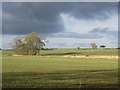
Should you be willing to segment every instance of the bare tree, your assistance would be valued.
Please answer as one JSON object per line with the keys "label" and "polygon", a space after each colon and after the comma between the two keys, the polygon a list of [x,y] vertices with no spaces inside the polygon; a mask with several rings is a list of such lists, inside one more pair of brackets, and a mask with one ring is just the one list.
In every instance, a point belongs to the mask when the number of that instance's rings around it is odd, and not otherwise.
{"label": "bare tree", "polygon": [[96,43],[94,41],[92,44],[91,42],[91,47],[94,49],[98,48],[97,47]]}
{"label": "bare tree", "polygon": [[77,49],[79,50],[80,48],[78,45]]}

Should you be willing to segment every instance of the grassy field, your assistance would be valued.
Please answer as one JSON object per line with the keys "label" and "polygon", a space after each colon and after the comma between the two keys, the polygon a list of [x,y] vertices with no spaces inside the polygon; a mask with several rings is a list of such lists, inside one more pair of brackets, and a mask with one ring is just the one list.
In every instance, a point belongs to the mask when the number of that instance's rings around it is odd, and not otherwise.
{"label": "grassy field", "polygon": [[[86,49],[88,48],[77,50],[79,49],[73,48],[71,49],[60,49],[46,50],[40,50],[40,54],[41,56],[52,55],[111,55],[109,56],[113,55],[111,56],[117,56],[118,54],[118,49],[113,49],[115,48],[110,49],[106,48],[107,49],[98,49],[100,48],[96,49],[88,49],[90,48]],[[3,55],[10,55],[8,56],[15,54],[13,51],[7,50],[8,51],[4,50],[2,52]]]}
{"label": "grassy field", "polygon": [[[118,81],[118,60],[104,59],[89,59],[71,58],[64,58],[60,57],[52,58],[54,57],[49,58],[44,56],[3,56],[3,88],[20,88],[18,87],[27,88],[82,88],[87,87],[85,88],[94,87],[117,87]],[[84,54],[93,54],[94,50],[90,52],[90,50],[83,50],[86,52],[82,52],[80,49],[78,52]],[[66,50],[55,50],[57,51],[51,53],[55,53],[54,54],[58,52],[58,53],[69,52]],[[117,55],[117,51],[112,51],[114,52],[109,52],[110,55]],[[105,53],[104,51],[105,56],[107,54],[108,56],[107,49]],[[44,51],[45,54],[46,53],[50,53],[50,51]],[[75,53],[78,50],[74,51]],[[9,53],[7,52],[2,52],[5,53]],[[69,51],[74,52],[70,50],[69,50]],[[100,52],[100,53],[104,54],[101,52]],[[42,52],[43,54],[43,51],[41,51]]]}

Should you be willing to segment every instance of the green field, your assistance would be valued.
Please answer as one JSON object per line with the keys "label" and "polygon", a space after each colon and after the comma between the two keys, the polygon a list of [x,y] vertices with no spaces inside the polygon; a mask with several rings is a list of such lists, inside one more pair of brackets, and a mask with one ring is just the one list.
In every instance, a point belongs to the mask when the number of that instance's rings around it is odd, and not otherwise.
{"label": "green field", "polygon": [[[82,88],[87,87],[85,88],[94,87],[117,87],[118,81],[118,60],[106,59],[101,59],[77,58],[73,58],[51,57],[51,58],[43,56],[3,56],[2,63],[3,61],[3,88],[47,88]],[[56,53],[66,52],[67,54],[67,51],[59,50],[57,51],[56,49],[56,52],[46,51],[40,51],[43,53],[50,53],[50,52],[55,54]],[[112,52],[109,52],[109,54],[117,55],[117,51],[116,50]],[[97,54],[103,53],[109,55],[105,52],[101,52],[99,53],[97,52]],[[81,51],[86,54],[87,54],[88,50],[87,49],[85,52]],[[92,52],[88,54],[91,54],[96,51],[90,51]],[[72,50],[68,50],[72,52],[74,52]],[[9,53],[4,51],[3,53]],[[78,50],[74,51],[75,53]]]}
{"label": "green field", "polygon": [[[40,51],[39,55],[43,56],[50,55],[111,55],[109,56],[113,55],[111,56],[117,56],[118,54],[118,50],[120,49],[109,48],[103,49],[97,48],[99,49],[92,49],[88,48],[87,50],[87,48],[78,50],[77,48],[74,48],[70,49],[60,49],[46,50],[40,50]],[[14,51],[9,50],[3,50],[2,53],[2,55],[8,55],[10,56],[16,53],[12,52]]]}

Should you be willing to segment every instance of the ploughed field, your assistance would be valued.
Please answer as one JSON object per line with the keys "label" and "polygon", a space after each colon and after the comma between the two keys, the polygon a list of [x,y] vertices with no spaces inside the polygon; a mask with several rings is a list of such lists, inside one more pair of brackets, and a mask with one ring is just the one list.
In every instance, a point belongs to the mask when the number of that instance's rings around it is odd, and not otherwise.
{"label": "ploughed field", "polygon": [[[52,57],[46,57],[46,55],[53,55],[57,53],[58,54],[64,54],[68,53],[70,55],[71,52],[78,52],[78,55],[89,54],[87,55],[111,55],[116,56],[118,51],[116,50],[118,49],[109,50],[109,49],[100,50],[102,51],[101,53],[99,48],[98,53],[97,50],[86,50],[88,49],[82,50],[77,50],[71,49],[73,50],[65,49],[61,49],[57,50],[45,50],[41,51],[41,54],[43,55],[37,56],[12,56],[13,52],[11,51],[3,51],[2,64],[2,82],[3,88],[76,88],[103,87],[109,88],[113,87],[117,87],[118,81],[118,61],[117,59],[113,59],[85,58],[76,58]],[[109,52],[109,54],[106,53]]]}

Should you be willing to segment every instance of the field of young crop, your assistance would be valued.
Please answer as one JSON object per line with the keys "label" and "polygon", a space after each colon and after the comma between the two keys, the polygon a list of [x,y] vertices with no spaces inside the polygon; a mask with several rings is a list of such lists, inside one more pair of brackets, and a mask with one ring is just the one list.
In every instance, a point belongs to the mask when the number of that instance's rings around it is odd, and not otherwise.
{"label": "field of young crop", "polygon": [[[99,49],[88,49],[90,48],[86,49],[88,48],[83,49],[79,49],[79,51],[77,48],[73,48],[71,49],[60,49],[46,50],[40,50],[40,51],[39,55],[43,56],[50,55],[102,55],[117,56],[118,54],[118,49],[113,49],[115,48],[111,49],[113,48],[109,49],[111,48],[101,49],[97,48]],[[8,55],[10,56],[16,53],[12,52],[14,51],[9,50],[3,50],[2,53],[2,55]]]}
{"label": "field of young crop", "polygon": [[[77,88],[102,87],[117,87],[118,81],[118,60],[108,59],[100,59],[80,58],[70,58],[54,57],[48,58],[50,57],[40,56],[3,56],[2,62],[3,68],[2,76],[3,80],[2,85],[3,83],[3,88],[47,88]],[[96,51],[91,51],[86,50],[86,53],[84,52],[86,54],[91,54]],[[117,55],[116,51],[112,51],[114,52],[109,52],[110,55],[114,53],[114,55]],[[55,52],[51,52],[53,53],[57,53],[57,49]],[[79,54],[83,52],[79,50]],[[49,51],[44,52],[47,53],[49,53]],[[78,50],[74,51],[75,53]],[[106,53],[104,52],[104,54],[108,54]],[[74,52],[73,51],[69,50],[72,52]],[[61,52],[63,52],[62,49]],[[66,52],[65,49],[64,52]],[[60,52],[59,50],[58,54]],[[2,52],[5,53],[7,52]]]}

